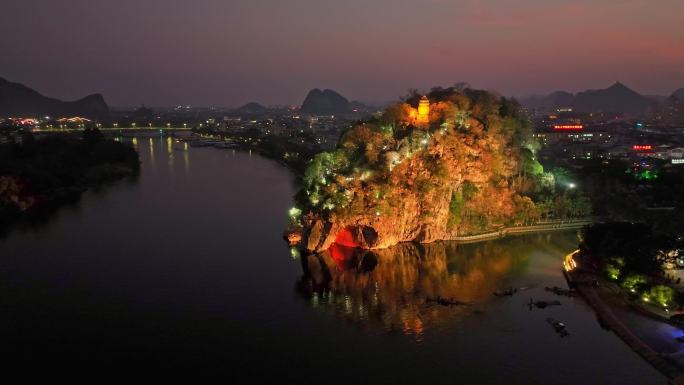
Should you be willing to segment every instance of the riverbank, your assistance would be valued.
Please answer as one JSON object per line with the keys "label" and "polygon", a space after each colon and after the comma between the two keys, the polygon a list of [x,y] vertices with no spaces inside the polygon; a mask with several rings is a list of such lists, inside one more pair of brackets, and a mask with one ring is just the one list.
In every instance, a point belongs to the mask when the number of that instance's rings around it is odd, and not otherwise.
{"label": "riverbank", "polygon": [[663,354],[640,337],[638,332],[627,326],[628,325],[613,313],[618,308],[632,312],[635,311],[632,306],[606,293],[606,283],[601,276],[589,269],[581,267],[590,265],[586,258],[579,257],[578,253],[574,255],[575,261],[579,267],[566,273],[566,277],[570,286],[575,288],[595,311],[601,323],[611,330],[619,337],[634,351],[655,368],[670,379],[672,384],[684,384],[684,364]]}
{"label": "riverbank", "polygon": [[[574,231],[517,236],[471,245],[443,242],[428,246],[407,244],[397,249],[415,250],[419,255],[389,250],[382,253],[392,258],[373,267],[371,255],[339,265],[339,261],[306,255],[294,260],[278,235],[285,226],[294,188],[292,173],[275,162],[247,152],[170,144],[164,137],[136,141],[142,168],[136,183],[119,182],[101,194],[86,192],[74,209],[64,208],[34,231],[12,231],[0,242],[2,299],[8,317],[0,317],[0,331],[7,351],[15,352],[5,363],[10,375],[16,372],[31,382],[37,365],[54,378],[68,378],[73,361],[102,372],[142,367],[144,375],[152,375],[178,364],[199,374],[219,368],[230,379],[273,382],[308,372],[306,383],[329,376],[330,361],[345,362],[345,369],[328,381],[333,385],[363,381],[380,384],[409,383],[438,385],[459,382],[484,385],[521,384],[575,385],[580,384],[623,385],[663,384],[666,379],[620,341],[598,327],[592,310],[577,301],[562,299],[563,305],[529,312],[522,294],[509,298],[493,297],[492,291],[502,287],[541,285],[524,293],[538,299],[552,299],[542,286],[563,284],[557,258],[577,246]],[[425,300],[439,296],[465,301],[482,297],[477,306],[442,306]],[[321,290],[302,297],[305,259]],[[568,324],[571,338],[559,338],[545,321],[549,315]],[[274,368],[265,375],[261,367]],[[301,352],[292,355],[293,345]]]}
{"label": "riverbank", "polygon": [[7,144],[0,146],[0,230],[5,230],[12,225],[50,212],[64,204],[78,199],[83,192],[123,178],[138,175],[140,164],[137,153],[133,148],[118,142],[105,139],[97,132],[84,133],[83,138],[67,137],[51,137],[36,139],[29,133],[20,144]]}
{"label": "riverbank", "polygon": [[[485,233],[470,235],[460,236],[450,239],[439,241],[454,241],[464,244],[482,242],[497,239],[504,238],[510,235],[517,235],[538,233],[554,231],[573,230],[577,230],[592,223],[593,219],[577,219],[579,220],[559,221],[552,221],[526,226],[515,226],[505,227],[498,230]],[[303,238],[301,227],[293,227],[284,230],[284,238],[290,246],[295,246],[299,245],[304,248],[300,243]]]}
{"label": "riverbank", "polygon": [[310,144],[298,144],[288,138],[277,136],[262,135],[257,132],[234,134],[223,133],[211,132],[194,132],[193,137],[201,140],[206,139],[226,141],[234,145],[236,150],[253,151],[266,158],[276,161],[291,170],[298,178],[302,176],[310,160],[318,153],[322,151],[318,146]]}
{"label": "riverbank", "polygon": [[245,145],[238,145],[238,149],[243,150],[251,150],[266,158],[277,162],[291,171],[299,178],[303,175],[305,169],[309,159],[315,154],[313,152],[302,157],[307,159],[303,161],[299,159],[293,160],[289,160],[284,157],[284,153],[267,149],[261,146]]}

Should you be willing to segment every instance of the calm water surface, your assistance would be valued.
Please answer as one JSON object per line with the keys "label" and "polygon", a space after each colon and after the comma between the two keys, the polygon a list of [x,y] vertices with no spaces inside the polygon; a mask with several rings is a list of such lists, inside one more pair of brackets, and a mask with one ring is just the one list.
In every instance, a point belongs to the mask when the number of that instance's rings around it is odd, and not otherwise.
{"label": "calm water surface", "polygon": [[[295,256],[280,238],[296,184],[291,173],[281,165],[253,154],[208,148],[187,148],[162,138],[137,138],[143,168],[138,180],[121,182],[101,192],[88,192],[78,204],[64,208],[40,228],[15,230],[0,240],[0,342],[6,374],[20,373],[26,382],[38,376],[73,380],[95,372],[96,378],[146,376],[166,377],[184,374],[220,376],[224,383],[250,383],[258,381],[343,384],[664,384],[665,379],[598,323],[594,314],[580,299],[555,298],[543,290],[544,286],[565,284],[560,271],[561,258],[576,246],[575,232],[525,236],[477,244],[404,245],[373,253],[338,253],[315,256]],[[560,339],[545,321],[550,316],[567,323],[571,336]],[[562,306],[532,311],[525,304],[530,298],[562,301]],[[428,301],[436,296],[451,297],[468,305],[447,308]],[[493,297],[492,291],[511,286],[527,289],[512,297]]]}

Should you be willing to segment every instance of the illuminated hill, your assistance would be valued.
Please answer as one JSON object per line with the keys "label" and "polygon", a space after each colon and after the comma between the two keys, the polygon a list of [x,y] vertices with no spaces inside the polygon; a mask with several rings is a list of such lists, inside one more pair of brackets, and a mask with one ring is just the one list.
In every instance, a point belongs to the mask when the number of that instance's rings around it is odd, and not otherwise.
{"label": "illuminated hill", "polygon": [[311,251],[327,250],[332,243],[373,249],[387,247],[403,241],[428,242],[451,239],[459,235],[477,233],[516,223],[521,224],[535,221],[543,211],[529,196],[545,188],[553,189],[553,176],[545,173],[534,157],[535,143],[531,138],[528,123],[520,113],[517,102],[483,91],[469,89],[435,88],[425,97],[411,95],[405,102],[390,107],[379,117],[357,125],[343,134],[336,150],[317,155],[306,170],[302,188],[297,197],[298,206],[291,210],[291,216],[302,228],[304,248]]}

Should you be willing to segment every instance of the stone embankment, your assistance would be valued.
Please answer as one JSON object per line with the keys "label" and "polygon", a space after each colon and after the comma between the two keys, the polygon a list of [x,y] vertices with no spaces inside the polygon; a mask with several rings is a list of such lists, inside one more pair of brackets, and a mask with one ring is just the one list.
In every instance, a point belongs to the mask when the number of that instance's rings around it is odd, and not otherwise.
{"label": "stone embankment", "polygon": [[577,219],[579,220],[565,221],[550,221],[527,226],[519,226],[507,227],[500,230],[481,234],[455,237],[453,240],[465,243],[473,242],[477,242],[499,238],[509,235],[553,231],[579,229],[592,223],[592,219]]}
{"label": "stone embankment", "polygon": [[346,246],[373,249],[382,249],[402,242],[406,239],[421,243],[430,243],[437,240],[456,241],[466,243],[477,242],[501,238],[510,235],[540,232],[579,229],[594,222],[591,218],[565,221],[551,221],[538,223],[534,225],[506,227],[484,233],[471,235],[430,238],[413,237],[409,236],[397,239],[390,237],[384,237],[384,242],[377,242],[378,234],[376,230],[369,226],[349,226],[343,227],[335,223],[318,221],[305,230],[301,236],[301,248],[311,252],[318,252],[327,250],[334,242]]}

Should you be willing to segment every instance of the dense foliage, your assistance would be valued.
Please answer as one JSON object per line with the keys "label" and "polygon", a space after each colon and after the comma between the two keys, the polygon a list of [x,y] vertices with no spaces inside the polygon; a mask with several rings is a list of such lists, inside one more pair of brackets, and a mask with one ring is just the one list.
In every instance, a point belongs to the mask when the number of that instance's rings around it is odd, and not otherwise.
{"label": "dense foliage", "polygon": [[643,274],[650,275],[662,272],[663,266],[669,264],[674,264],[679,253],[684,247],[684,242],[679,238],[654,233],[649,225],[641,223],[616,222],[595,224],[586,228],[583,233],[582,247],[598,260],[603,267],[610,272],[609,276],[614,279],[626,278],[631,274]]}
{"label": "dense foliage", "polygon": [[320,153],[311,161],[304,174],[302,188],[297,197],[298,207],[305,213],[342,217],[370,215],[399,216],[409,202],[417,202],[420,217],[428,221],[446,208],[449,217],[442,223],[458,233],[482,231],[495,226],[533,223],[543,218],[585,216],[591,211],[587,199],[574,199],[558,190],[553,174],[546,172],[536,158],[537,144],[532,138],[530,126],[516,101],[489,92],[462,87],[433,88],[426,96],[430,102],[429,118],[421,121],[417,114],[417,107],[421,96],[415,92],[408,95],[403,102],[390,107],[369,121],[359,123],[343,134],[335,151]]}
{"label": "dense foliage", "polygon": [[639,293],[644,301],[653,301],[665,307],[670,306],[675,298],[675,291],[665,284],[669,283],[664,278],[663,273],[665,269],[675,267],[679,258],[684,255],[684,242],[681,237],[670,236],[654,233],[649,225],[642,223],[620,222],[595,224],[584,229],[582,236],[581,250],[595,261],[597,269],[604,274],[607,279],[617,282],[632,293]]}
{"label": "dense foliage", "polygon": [[104,139],[98,130],[85,130],[82,138],[60,137],[51,137],[35,140],[31,134],[26,134],[21,144],[8,144],[0,146],[0,225],[15,221],[24,215],[37,209],[51,207],[53,203],[77,196],[88,187],[100,185],[105,182],[136,173],[139,167],[139,160],[135,150],[121,143]]}
{"label": "dense foliage", "polygon": [[257,151],[261,155],[268,158],[273,159],[291,168],[297,174],[303,173],[307,166],[308,160],[321,151],[317,145],[308,145],[315,142],[315,138],[308,132],[299,134],[301,143],[282,136],[270,135],[265,135],[260,131],[256,129],[233,133],[226,133],[209,126],[203,127],[194,127],[191,132],[204,136],[208,136],[214,138],[229,139],[245,150]]}

